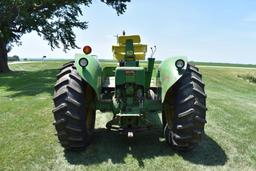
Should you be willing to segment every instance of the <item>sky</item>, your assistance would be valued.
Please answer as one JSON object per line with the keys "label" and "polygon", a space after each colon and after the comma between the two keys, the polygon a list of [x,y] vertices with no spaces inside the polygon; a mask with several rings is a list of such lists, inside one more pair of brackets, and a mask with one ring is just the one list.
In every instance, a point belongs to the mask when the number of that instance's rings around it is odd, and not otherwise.
{"label": "sky", "polygon": [[[115,35],[121,35],[124,29],[127,35],[134,34],[140,34],[142,42],[150,47],[156,45],[157,49],[154,57],[158,60],[162,60],[168,57],[179,55],[188,56],[189,61],[216,62],[238,63],[251,64],[256,64],[256,0],[157,0],[132,0],[128,5],[125,14],[118,16],[114,10],[98,0],[94,0],[90,7],[83,7],[83,15],[79,18],[88,22],[88,29],[84,30],[74,29],[77,36],[76,43],[81,48],[85,45],[90,45],[93,51],[92,53],[103,59],[112,59],[112,55],[111,46],[116,43]],[[72,59],[76,53],[82,53],[82,49],[75,49],[65,52],[61,49],[56,49],[52,51],[47,41],[45,41],[34,32],[23,36],[21,40],[23,45],[14,47],[9,55],[17,55],[21,57],[36,58],[42,58],[42,56],[47,56],[47,58],[68,58]],[[150,51],[146,54],[150,57]]]}

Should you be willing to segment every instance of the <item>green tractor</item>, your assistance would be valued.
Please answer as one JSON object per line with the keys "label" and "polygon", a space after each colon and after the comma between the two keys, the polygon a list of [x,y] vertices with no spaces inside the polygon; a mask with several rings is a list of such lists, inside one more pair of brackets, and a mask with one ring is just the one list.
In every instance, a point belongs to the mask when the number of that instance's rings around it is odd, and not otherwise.
{"label": "green tractor", "polygon": [[[155,59],[152,54],[145,62],[145,57],[147,50],[147,45],[141,43],[140,35],[132,35],[128,36],[124,35],[117,37],[117,45],[112,46],[113,56],[117,64],[113,65],[113,62],[99,61],[96,56],[90,55],[91,49],[88,45],[83,48],[85,54],[76,55],[74,61],[64,64],[57,76],[53,101],[55,107],[53,111],[55,121],[54,123],[60,143],[66,149],[74,150],[84,148],[89,145],[94,131],[96,110],[103,112],[113,112],[113,119],[106,123],[106,128],[110,130],[125,134],[132,138],[134,133],[152,129],[155,125],[147,119],[152,115],[158,115],[161,111],[162,115],[163,133],[168,144],[175,149],[186,150],[192,149],[199,143],[204,132],[204,126],[206,122],[206,95],[204,91],[204,84],[198,68],[188,63],[186,57],[180,56],[168,58],[160,63],[155,63]],[[156,50],[151,48],[153,54]]]}

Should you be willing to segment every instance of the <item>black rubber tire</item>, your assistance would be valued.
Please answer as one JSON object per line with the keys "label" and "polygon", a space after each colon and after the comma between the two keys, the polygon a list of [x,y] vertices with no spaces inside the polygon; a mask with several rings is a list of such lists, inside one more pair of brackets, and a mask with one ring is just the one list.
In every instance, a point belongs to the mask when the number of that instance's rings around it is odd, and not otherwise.
{"label": "black rubber tire", "polygon": [[[95,109],[92,108],[88,109],[87,100],[86,98],[88,89],[86,87],[90,88],[82,79],[78,74],[72,60],[71,62],[64,64],[57,76],[57,82],[55,86],[54,97],[53,99],[54,103],[54,107],[53,112],[55,121],[54,123],[59,141],[64,148],[70,150],[75,150],[79,149],[84,148],[90,143],[93,133],[95,122]],[[90,117],[87,117],[90,110]],[[93,100],[92,98],[88,100]]]}
{"label": "black rubber tire", "polygon": [[190,150],[194,148],[201,140],[201,138],[204,133],[204,126],[206,122],[206,95],[204,89],[204,84],[202,80],[202,76],[200,73],[198,68],[194,66],[188,64],[187,69],[184,74],[177,82],[174,86],[172,93],[169,94],[172,95],[173,100],[171,100],[171,104],[165,104],[173,106],[173,113],[171,127],[170,129],[167,123],[164,128],[164,133],[167,143],[171,145],[174,148],[180,150]]}

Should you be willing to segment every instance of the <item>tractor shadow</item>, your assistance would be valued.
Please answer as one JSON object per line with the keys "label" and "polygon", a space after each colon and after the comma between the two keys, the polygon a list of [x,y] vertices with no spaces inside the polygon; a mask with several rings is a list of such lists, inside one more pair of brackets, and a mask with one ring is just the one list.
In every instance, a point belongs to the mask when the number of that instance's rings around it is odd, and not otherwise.
{"label": "tractor shadow", "polygon": [[[154,159],[155,157],[166,156],[172,156],[176,154],[182,157],[183,159],[195,164],[206,165],[211,166],[224,165],[227,160],[227,156],[224,150],[219,146],[217,142],[210,137],[206,135],[203,140],[202,143],[193,150],[188,152],[179,152],[171,149],[162,136],[162,129],[160,124],[157,128],[151,131],[140,133],[135,134],[133,138],[128,138],[127,135],[122,135],[117,133],[111,132],[106,129],[102,128],[96,129],[95,132],[94,138],[92,142],[85,151],[80,152],[64,151],[64,155],[66,159],[70,164],[77,165],[86,165],[97,164],[110,161],[114,164],[122,163],[125,164],[124,158],[128,155],[133,156],[137,161],[140,167],[144,168],[144,159]],[[161,122],[158,116],[157,123]]]}
{"label": "tractor shadow", "polygon": [[15,71],[8,73],[4,74],[0,74],[0,85],[6,89],[6,91],[9,91],[10,93],[9,97],[13,98],[23,96],[34,96],[41,93],[48,93],[52,95],[53,93],[53,87],[56,81],[56,79],[55,75],[57,74],[58,70],[59,69],[43,69],[45,70],[29,71]]}

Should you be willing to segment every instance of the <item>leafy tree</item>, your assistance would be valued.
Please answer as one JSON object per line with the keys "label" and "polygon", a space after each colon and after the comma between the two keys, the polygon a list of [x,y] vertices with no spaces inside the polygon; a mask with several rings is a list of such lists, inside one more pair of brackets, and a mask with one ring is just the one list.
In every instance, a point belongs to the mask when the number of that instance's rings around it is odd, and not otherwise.
{"label": "leafy tree", "polygon": [[20,61],[20,59],[18,55],[14,55],[10,57],[8,57],[8,61]]}
{"label": "leafy tree", "polygon": [[[48,41],[52,49],[57,48],[62,44],[64,48],[64,51],[73,48],[77,48],[75,41],[76,37],[72,29],[72,28],[76,27],[82,29],[87,29],[87,21],[79,21],[79,16],[82,15],[81,5],[88,6],[92,4],[92,0],[0,0],[0,73],[9,71],[7,60],[7,54],[11,49],[14,43],[21,44],[20,39],[22,35],[35,31],[46,40]],[[126,9],[126,4],[131,0],[100,0],[104,3],[112,7],[116,10],[118,15],[124,13]]]}

